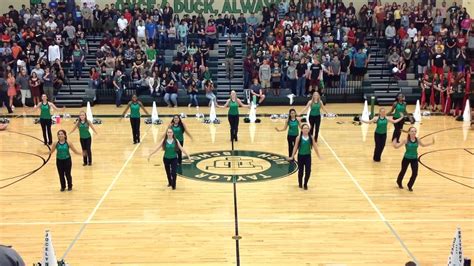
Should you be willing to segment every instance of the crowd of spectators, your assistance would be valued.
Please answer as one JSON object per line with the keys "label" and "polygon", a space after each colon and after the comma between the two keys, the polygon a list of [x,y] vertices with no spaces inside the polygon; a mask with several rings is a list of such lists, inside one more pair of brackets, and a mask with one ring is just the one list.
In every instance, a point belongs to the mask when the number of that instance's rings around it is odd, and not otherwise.
{"label": "crowd of spectators", "polygon": [[[50,100],[67,80],[67,70],[73,71],[74,78],[80,79],[89,50],[87,35],[93,35],[100,39],[100,47],[95,54],[96,62],[89,66],[88,84],[91,89],[107,88],[116,90],[118,107],[124,89],[134,89],[138,95],[148,94],[157,97],[163,97],[169,106],[177,106],[178,90],[184,90],[189,96],[189,106],[198,104],[196,96],[202,90],[211,101],[215,100],[213,77],[208,65],[209,54],[217,40],[233,34],[244,38],[244,88],[248,89],[262,101],[268,92],[278,96],[281,89],[290,89],[296,96],[305,96],[316,90],[323,94],[325,87],[347,88],[349,80],[363,81],[371,55],[368,35],[377,38],[388,48],[387,64],[397,79],[405,79],[410,68],[420,80],[435,77],[449,81],[451,76],[467,78],[468,61],[466,47],[472,21],[464,8],[454,3],[449,8],[444,1],[439,8],[427,3],[390,3],[370,2],[356,10],[352,2],[326,1],[283,0],[264,8],[259,14],[239,15],[220,14],[206,18],[202,15],[175,14],[169,3],[162,7],[158,4],[154,9],[141,9],[125,3],[120,10],[113,4],[101,6],[74,5],[74,1],[52,0],[48,3],[34,3],[29,8],[23,5],[19,11],[10,5],[9,12],[0,17],[0,75],[4,76],[11,107],[16,96],[24,106],[26,98],[32,97],[36,105],[39,95],[45,92]],[[226,49],[227,77],[232,78],[234,49]],[[175,50],[172,65],[165,64],[165,50]]]}

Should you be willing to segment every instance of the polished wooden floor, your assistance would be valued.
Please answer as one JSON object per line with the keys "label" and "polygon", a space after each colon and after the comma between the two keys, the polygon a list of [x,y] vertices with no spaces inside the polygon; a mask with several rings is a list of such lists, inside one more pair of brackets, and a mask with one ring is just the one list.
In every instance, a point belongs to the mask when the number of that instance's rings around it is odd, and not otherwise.
{"label": "polished wooden floor", "polygon": [[[474,131],[449,117],[437,116],[426,118],[418,125],[420,137],[430,134],[436,138],[436,145],[420,149],[422,160],[432,171],[422,165],[413,192],[398,189],[395,184],[403,151],[394,149],[388,141],[380,164],[372,162],[374,126],[356,126],[351,123],[352,117],[341,117],[322,120],[319,148],[324,160],[313,159],[313,171],[308,191],[299,190],[295,175],[266,182],[237,184],[240,243],[240,260],[242,265],[401,265],[410,260],[416,260],[422,265],[446,265],[456,227],[462,229],[464,253],[472,257],[474,253]],[[204,182],[179,178],[176,192],[167,188],[160,152],[149,164],[146,158],[164,131],[165,125],[141,125],[142,143],[133,146],[128,119],[103,118],[103,124],[96,126],[99,133],[93,140],[93,167],[83,167],[81,156],[73,155],[74,191],[60,192],[54,157],[46,165],[35,172],[43,163],[47,149],[37,138],[41,139],[40,126],[33,124],[33,118],[20,116],[12,119],[8,131],[0,131],[0,243],[13,245],[29,265],[42,259],[44,229],[50,229],[58,259],[66,254],[66,261],[73,265],[235,265],[234,216],[233,188],[231,184]],[[159,115],[185,112],[189,116],[184,120],[194,138],[186,138],[185,147],[190,153],[230,149],[228,138],[229,127],[225,118],[213,131],[194,117],[195,108],[159,108]],[[274,131],[274,127],[283,125],[282,121],[262,117],[262,123],[256,125],[253,137],[249,125],[241,122],[237,149],[264,151],[287,155],[286,133]],[[326,108],[333,113],[361,113],[362,104],[330,105]],[[95,116],[120,114],[124,109],[107,106],[97,106],[92,109]],[[258,113],[287,113],[288,107],[260,107]],[[53,135],[60,128],[71,130],[74,119],[66,119],[53,126]],[[80,148],[79,138],[76,132],[68,139]],[[80,109],[67,109],[68,113],[77,114]],[[207,108],[201,108],[198,112],[208,113]],[[22,110],[17,108],[16,113],[22,115]],[[219,109],[218,115],[227,111]]]}

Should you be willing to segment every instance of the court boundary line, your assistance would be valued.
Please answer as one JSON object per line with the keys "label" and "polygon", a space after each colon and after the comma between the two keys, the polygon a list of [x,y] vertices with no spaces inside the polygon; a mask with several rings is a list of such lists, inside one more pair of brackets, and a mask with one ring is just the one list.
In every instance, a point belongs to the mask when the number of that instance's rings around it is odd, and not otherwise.
{"label": "court boundary line", "polygon": [[[49,161],[51,158],[51,154],[48,154],[48,156],[46,159],[42,156],[35,153],[32,153],[15,151],[14,152],[24,153],[32,155],[39,157],[43,160],[43,164],[39,167],[38,168],[31,171],[15,177],[11,177],[7,179],[2,179],[1,181],[14,179],[16,178],[20,178],[6,185],[0,187],[0,190],[5,189],[13,185],[22,181],[31,176],[42,169]],[[7,132],[16,134],[32,138],[33,139],[37,140],[41,143],[43,143],[43,141],[37,137],[36,137],[32,135],[20,132],[7,130]],[[47,147],[48,151],[51,151],[51,145],[44,145]],[[6,151],[2,151],[0,152],[4,152]]]}
{"label": "court boundary line", "polygon": [[[63,255],[60,260],[64,260],[67,256],[77,241],[78,241],[88,224],[90,224],[92,219],[102,204],[105,200],[105,199],[111,191],[129,163],[134,156],[136,152],[141,145],[142,142],[139,142],[135,147],[127,159],[124,163],[119,171],[115,176],[111,183],[107,188],[97,204],[84,222],[82,222],[82,225],[79,231],[71,242]],[[145,133],[141,139],[141,140],[145,139],[151,127],[151,125]]]}
{"label": "court boundary line", "polygon": [[320,133],[320,137],[331,152],[332,154],[346,173],[350,178],[354,184],[359,190],[369,203],[371,206],[379,216],[381,220],[390,230],[397,240],[398,240],[402,247],[416,264],[419,265],[418,261],[411,251],[409,250],[407,246],[393,227],[367,193],[362,187],[352,174],[345,165],[333,149]]}
{"label": "court boundary line", "polygon": [[[98,224],[96,225],[105,224],[193,224],[222,223],[233,223],[235,219],[220,219],[198,220],[182,219],[184,220],[102,220],[90,221],[89,224]],[[262,219],[239,219],[240,222],[247,223],[263,223],[261,222],[270,223],[314,223],[337,222],[384,222],[379,219],[336,219]],[[48,225],[72,225],[83,224],[83,221],[39,221],[37,222],[8,222],[0,223],[0,226],[25,226]],[[409,219],[394,219],[392,220],[386,220],[390,222],[403,223],[407,222],[412,223],[420,223],[462,222],[474,222],[474,219],[415,219],[417,220]]]}

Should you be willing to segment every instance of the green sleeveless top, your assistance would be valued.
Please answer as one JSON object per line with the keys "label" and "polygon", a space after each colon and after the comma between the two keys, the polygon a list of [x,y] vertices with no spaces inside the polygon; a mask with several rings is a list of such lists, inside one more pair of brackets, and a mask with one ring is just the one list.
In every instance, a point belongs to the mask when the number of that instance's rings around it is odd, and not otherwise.
{"label": "green sleeveless top", "polygon": [[379,134],[386,134],[387,132],[387,127],[388,121],[386,117],[382,118],[380,116],[377,120],[376,124],[376,128],[375,132]]}
{"label": "green sleeveless top", "polygon": [[289,120],[288,125],[288,136],[298,136],[299,132],[299,122],[296,118],[295,120]]}
{"label": "green sleeveless top", "polygon": [[56,146],[57,153],[57,157],[55,158],[62,160],[70,158],[69,146],[67,142],[62,143],[62,145],[59,141]]}
{"label": "green sleeveless top", "polygon": [[398,101],[395,107],[395,111],[393,115],[393,118],[397,119],[403,116],[406,111],[406,105],[402,103],[398,103]]}
{"label": "green sleeveless top", "polygon": [[91,135],[89,131],[89,124],[86,122],[79,122],[78,129],[79,127],[79,134],[81,139],[87,139],[91,137]]}
{"label": "green sleeveless top", "polygon": [[311,153],[311,142],[310,138],[311,136],[307,137],[309,138],[305,140],[303,136],[302,135],[300,139],[299,150],[299,155],[310,155]]}
{"label": "green sleeveless top", "polygon": [[320,114],[321,105],[320,102],[316,102],[318,103],[312,103],[311,106],[310,116],[319,116]]}
{"label": "green sleeveless top", "polygon": [[168,139],[166,139],[165,142],[165,149],[164,158],[169,159],[173,159],[177,158],[176,145],[175,141],[174,140],[170,143],[169,144]]}
{"label": "green sleeveless top", "polygon": [[41,110],[40,115],[40,119],[51,119],[51,115],[49,103],[45,104],[41,103],[40,110]]}
{"label": "green sleeveless top", "polygon": [[176,126],[174,125],[173,124],[172,129],[174,133],[175,138],[179,141],[184,141],[184,137],[182,128],[180,126]]}
{"label": "green sleeveless top", "polygon": [[417,159],[418,155],[417,153],[418,145],[418,141],[417,139],[413,142],[410,140],[409,139],[406,145],[405,144],[406,150],[404,156],[404,158],[409,159]]}
{"label": "green sleeveless top", "polygon": [[229,104],[229,108],[228,115],[239,115],[239,111],[238,110],[239,104],[237,102],[230,100]]}
{"label": "green sleeveless top", "polygon": [[140,112],[140,104],[138,103],[133,103],[133,101],[130,105],[130,111],[131,109],[130,116],[132,118],[139,118],[141,117]]}

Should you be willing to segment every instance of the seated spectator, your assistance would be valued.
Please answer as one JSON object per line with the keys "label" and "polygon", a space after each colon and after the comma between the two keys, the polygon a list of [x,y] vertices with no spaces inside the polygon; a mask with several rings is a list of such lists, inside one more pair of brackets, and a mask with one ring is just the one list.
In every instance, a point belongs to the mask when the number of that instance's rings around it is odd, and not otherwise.
{"label": "seated spectator", "polygon": [[171,79],[166,86],[165,91],[164,100],[167,104],[168,107],[177,107],[177,106],[178,87],[174,80]]}
{"label": "seated spectator", "polygon": [[212,81],[213,80],[208,80],[205,82],[204,89],[205,87],[206,98],[210,99],[209,100],[209,104],[207,105],[211,106],[211,102],[214,102],[217,106],[216,97],[214,93],[213,94],[214,89],[214,85]]}
{"label": "seated spectator", "polygon": [[197,86],[197,84],[193,79],[187,89],[187,93],[189,97],[189,100],[188,107],[191,107],[193,103],[197,109],[199,106],[197,98],[198,91]]}
{"label": "seated spectator", "polygon": [[255,97],[257,105],[261,104],[265,98],[262,87],[261,86],[259,83],[257,78],[255,78],[254,80],[253,78],[253,83],[250,87],[250,94],[251,98],[248,100],[253,101],[254,96]]}
{"label": "seated spectator", "polygon": [[95,67],[91,67],[90,71],[89,72],[89,78],[90,76],[89,84],[89,88],[94,89],[98,89],[100,86],[100,76]]}
{"label": "seated spectator", "polygon": [[147,78],[147,82],[149,90],[150,95],[154,96],[155,97],[161,94],[161,79],[156,71],[153,71],[151,75]]}

